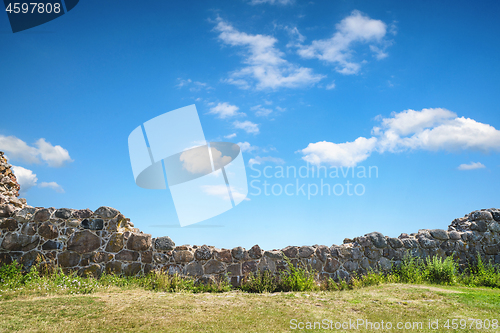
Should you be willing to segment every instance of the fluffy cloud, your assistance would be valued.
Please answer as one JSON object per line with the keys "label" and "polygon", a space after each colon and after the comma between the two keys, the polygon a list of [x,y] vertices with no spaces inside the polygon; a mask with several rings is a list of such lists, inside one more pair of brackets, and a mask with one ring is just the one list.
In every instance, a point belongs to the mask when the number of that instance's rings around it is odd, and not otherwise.
{"label": "fluffy cloud", "polygon": [[55,182],[44,182],[40,183],[39,187],[44,188],[48,188],[52,189],[57,192],[60,193],[64,193],[64,189],[58,184]]}
{"label": "fluffy cloud", "polygon": [[183,80],[185,79],[177,78],[178,82],[180,82],[175,86],[179,88],[188,87],[191,92],[197,92],[203,89],[208,90],[214,89],[211,87],[206,83],[198,81],[193,81],[190,79]]}
{"label": "fluffy cloud", "polygon": [[459,165],[458,170],[471,170],[485,168],[485,167],[486,166],[479,162],[472,162],[469,164],[463,164]]}
{"label": "fluffy cloud", "polygon": [[196,174],[208,174],[212,172],[212,163],[215,169],[217,170],[226,165],[230,163],[233,159],[229,156],[223,156],[222,152],[217,149],[213,147],[210,147],[210,150],[212,162],[210,161],[209,152],[204,146],[203,147],[199,147],[185,151],[180,155],[180,160],[184,169],[191,173]]}
{"label": "fluffy cloud", "polygon": [[327,85],[326,88],[326,90],[331,90],[335,89],[336,85],[333,81],[332,83]]}
{"label": "fluffy cloud", "polygon": [[0,150],[4,151],[8,155],[10,159],[23,161],[27,163],[40,163],[42,160],[52,167],[61,167],[67,162],[71,162],[74,160],[71,159],[67,150],[58,145],[54,146],[52,145],[43,138],[36,141],[34,147],[29,145],[22,140],[14,136],[6,136],[0,135]]}
{"label": "fluffy cloud", "polygon": [[266,108],[261,105],[258,105],[250,108],[252,109],[250,110],[254,111],[256,116],[265,117],[269,116],[272,112],[272,109]]}
{"label": "fluffy cloud", "polygon": [[12,166],[12,169],[15,175],[20,186],[20,194],[24,195],[30,188],[36,186],[37,184],[38,179],[35,173],[31,170],[18,166]]}
{"label": "fluffy cloud", "polygon": [[237,112],[239,109],[239,107],[230,104],[226,102],[222,103],[218,103],[216,106],[212,107],[208,113],[211,114],[217,115],[217,117],[223,119],[235,116],[242,115],[246,115],[243,113]]}
{"label": "fluffy cloud", "polygon": [[236,133],[234,133],[224,136],[224,138],[229,139],[235,138],[237,135]]}
{"label": "fluffy cloud", "polygon": [[241,151],[246,152],[250,152],[258,149],[258,147],[254,146],[247,142],[239,142],[237,143],[241,150]]}
{"label": "fluffy cloud", "polygon": [[368,139],[363,137],[360,137],[353,142],[349,142],[338,144],[324,141],[315,143],[310,143],[306,148],[301,151],[305,156],[302,158],[307,162],[317,165],[324,163],[334,166],[345,166],[349,167],[354,166],[358,163],[367,159],[376,147],[377,139],[373,138]]}
{"label": "fluffy cloud", "polygon": [[310,143],[306,148],[301,150],[304,160],[313,164],[325,163],[334,166],[353,166],[365,160],[375,151],[380,153],[389,152],[393,153],[410,150],[418,150],[437,151],[442,150],[451,152],[461,150],[468,150],[485,152],[494,151],[500,151],[500,132],[490,125],[478,122],[469,118],[459,117],[454,113],[448,110],[440,108],[431,108],[419,111],[408,110],[398,113],[393,113],[390,118],[379,118],[381,124],[372,129],[373,137],[369,138],[360,137],[353,142],[340,143],[324,142]]}
{"label": "fluffy cloud", "polygon": [[247,89],[253,87],[260,90],[265,89],[275,89],[283,87],[292,88],[314,84],[320,81],[324,76],[313,73],[312,69],[298,66],[291,63],[284,59],[284,53],[274,46],[278,40],[273,37],[259,34],[253,35],[238,31],[233,26],[218,17],[216,26],[214,30],[220,33],[218,37],[224,44],[236,47],[242,47],[244,50],[243,54],[245,67],[233,72],[227,80],[227,82],[238,86],[243,89]]}
{"label": "fluffy cloud", "polygon": [[352,60],[354,52],[353,48],[354,44],[359,43],[367,44],[377,59],[382,59],[388,56],[385,50],[391,43],[385,39],[387,32],[387,26],[383,21],[372,19],[356,10],[336,25],[336,31],[330,39],[315,40],[309,45],[304,45],[298,44],[298,53],[301,57],[310,59],[315,58],[335,65],[337,72],[344,74],[354,74],[358,73],[361,67],[361,63]]}
{"label": "fluffy cloud", "polygon": [[257,134],[259,133],[259,129],[258,124],[253,123],[250,121],[244,121],[242,122],[238,121],[234,121],[233,124],[234,128],[239,129],[241,129],[251,134]]}

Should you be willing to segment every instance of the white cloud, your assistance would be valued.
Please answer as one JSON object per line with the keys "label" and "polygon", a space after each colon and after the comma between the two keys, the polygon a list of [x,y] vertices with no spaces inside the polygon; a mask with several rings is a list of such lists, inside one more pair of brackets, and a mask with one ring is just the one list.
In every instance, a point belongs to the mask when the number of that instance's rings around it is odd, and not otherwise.
{"label": "white cloud", "polygon": [[248,163],[249,165],[260,164],[265,164],[263,163],[269,162],[277,164],[284,164],[285,162],[283,159],[269,156],[265,157],[256,156],[255,158],[251,158]]}
{"label": "white cloud", "polygon": [[335,82],[331,82],[333,83],[327,85],[326,88],[326,90],[331,90],[335,89],[336,85]]}
{"label": "white cloud", "polygon": [[253,123],[250,121],[244,121],[242,122],[238,121],[234,121],[233,124],[234,128],[239,129],[241,129],[251,134],[257,134],[259,133],[259,129],[258,124]]}
{"label": "white cloud", "polygon": [[198,81],[193,81],[190,79],[184,79],[178,78],[179,83],[175,86],[179,88],[188,87],[191,92],[197,92],[203,89],[208,90],[214,89],[206,83]]}
{"label": "white cloud", "polygon": [[229,139],[235,138],[237,135],[236,133],[234,133],[224,136],[224,138]]}
{"label": "white cloud", "polygon": [[39,187],[44,188],[50,188],[59,193],[64,193],[64,189],[58,184],[55,182],[44,182],[40,183]]}
{"label": "white cloud", "polygon": [[14,166],[13,164],[12,169],[15,175],[20,186],[20,194],[24,195],[30,188],[36,186],[37,184],[38,179],[36,175],[33,171],[19,166]]}
{"label": "white cloud", "polygon": [[377,59],[382,59],[388,56],[385,50],[392,43],[385,39],[387,32],[387,26],[383,21],[372,19],[356,10],[336,25],[336,31],[330,39],[315,40],[309,45],[298,45],[298,53],[301,57],[310,59],[315,58],[336,65],[337,72],[344,74],[354,74],[358,73],[361,67],[361,62],[357,62],[352,59],[355,53],[353,49],[355,43],[361,43],[368,44]]}
{"label": "white cloud", "polygon": [[182,163],[184,169],[191,173],[196,174],[208,174],[212,172],[212,166],[210,162],[208,153],[208,149],[204,149],[204,147],[199,147],[201,148],[196,148],[187,150],[182,153],[179,158]]}
{"label": "white cloud", "polygon": [[275,47],[277,39],[273,37],[259,34],[253,35],[238,31],[233,26],[218,17],[216,26],[214,29],[220,33],[218,37],[223,42],[228,45],[236,47],[243,47],[245,51],[243,52],[245,67],[231,73],[226,82],[236,85],[243,89],[247,89],[254,86],[258,90],[267,89],[275,89],[283,87],[293,88],[315,84],[321,80],[325,76],[312,73],[312,69],[298,66],[291,63],[284,59],[284,53]]}
{"label": "white cloud", "polygon": [[258,147],[254,146],[247,142],[238,142],[237,144],[240,148],[242,152],[250,152],[258,149]]}
{"label": "white cloud", "polygon": [[20,139],[14,136],[6,136],[0,135],[0,150],[5,152],[10,158],[14,160],[18,159],[27,163],[38,163],[42,160],[52,167],[60,167],[64,165],[64,163],[73,161],[70,157],[68,151],[60,146],[59,145],[53,146],[43,138],[40,139],[35,142],[35,147],[30,146]]}
{"label": "white cloud", "polygon": [[458,170],[471,170],[485,168],[485,167],[486,166],[479,162],[472,162],[469,164],[463,164],[459,165]]}
{"label": "white cloud", "polygon": [[258,105],[250,108],[252,109],[250,110],[254,111],[256,116],[265,117],[269,116],[272,112],[272,109],[266,108],[261,105]]}
{"label": "white cloud", "polygon": [[253,5],[261,4],[265,3],[273,5],[277,4],[278,5],[286,5],[293,4],[294,2],[294,0],[251,0],[249,3]]}
{"label": "white cloud", "polygon": [[303,160],[312,164],[318,165],[324,163],[334,166],[342,166],[351,167],[367,159],[375,148],[378,139],[374,138],[369,139],[361,137],[352,142],[349,142],[337,144],[325,141],[314,143],[310,143],[306,148],[301,151],[304,155]]}
{"label": "white cloud", "polygon": [[382,123],[372,129],[373,137],[369,139],[361,137],[352,142],[338,144],[326,141],[309,144],[306,148],[301,150],[304,160],[314,164],[324,163],[339,166],[353,166],[365,160],[375,151],[381,153],[388,152],[395,153],[408,150],[447,151],[469,150],[485,152],[494,151],[500,151],[500,131],[490,125],[478,122],[470,118],[458,117],[451,111],[440,108],[431,108],[420,111],[408,110],[398,113],[393,113],[391,118],[377,118]]}
{"label": "white cloud", "polygon": [[218,103],[216,106],[212,107],[208,113],[212,114],[219,116],[217,117],[223,119],[240,115],[246,115],[243,113],[237,112],[239,109],[239,107],[230,104],[226,102],[222,103]]}
{"label": "white cloud", "polygon": [[[208,174],[212,172],[212,163],[215,169],[217,170],[231,162],[232,158],[229,156],[223,156],[222,152],[217,149],[213,147],[210,147],[210,155],[208,151],[205,147],[200,147],[188,150],[187,150],[182,153],[179,158],[182,163],[183,168],[189,172],[195,174]],[[210,157],[211,154],[212,162],[210,162]]]}

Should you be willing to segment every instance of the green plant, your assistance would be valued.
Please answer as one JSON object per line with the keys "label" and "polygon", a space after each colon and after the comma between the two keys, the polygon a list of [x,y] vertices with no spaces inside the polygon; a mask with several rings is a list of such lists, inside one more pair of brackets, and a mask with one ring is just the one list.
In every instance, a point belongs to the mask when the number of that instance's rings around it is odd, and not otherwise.
{"label": "green plant", "polygon": [[278,290],[279,276],[275,276],[273,273],[268,270],[259,270],[249,275],[241,285],[240,289],[247,292],[258,293],[270,292],[274,292]]}
{"label": "green plant", "polygon": [[438,256],[431,257],[426,257],[426,264],[423,273],[425,279],[431,283],[442,284],[454,284],[456,281],[457,270],[458,272],[457,264],[454,260],[452,256],[450,256],[443,260],[442,258]]}

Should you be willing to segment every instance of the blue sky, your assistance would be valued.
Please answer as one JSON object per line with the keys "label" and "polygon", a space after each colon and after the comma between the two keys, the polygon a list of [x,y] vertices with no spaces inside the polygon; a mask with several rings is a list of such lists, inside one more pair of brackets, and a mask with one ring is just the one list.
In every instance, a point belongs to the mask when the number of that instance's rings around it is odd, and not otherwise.
{"label": "blue sky", "polygon": [[[433,1],[324,1],[308,2],[283,0],[162,2],[103,1],[82,1],[69,13],[40,26],[13,35],[6,14],[0,16],[0,60],[3,65],[0,78],[0,150],[5,151],[22,183],[29,205],[96,209],[102,205],[115,207],[133,220],[135,226],[155,237],[168,235],[178,244],[205,244],[229,248],[240,245],[248,248],[257,243],[268,250],[289,245],[338,244],[345,238],[376,231],[392,236],[425,228],[446,228],[450,221],[476,209],[498,207],[500,131],[499,101],[500,7],[499,2]],[[128,135],[136,127],[159,114],[195,103],[207,140],[240,143],[249,181],[263,190],[264,177],[256,178],[258,171],[315,166],[378,169],[378,178],[325,178],[322,182],[346,187],[347,180],[365,191],[362,195],[258,195],[250,185],[248,200],[223,214],[189,227],[180,228],[169,190],[145,190],[134,184],[127,144]],[[277,189],[296,182],[297,178],[271,178],[266,180]],[[303,184],[320,184],[321,179],[297,179]]]}

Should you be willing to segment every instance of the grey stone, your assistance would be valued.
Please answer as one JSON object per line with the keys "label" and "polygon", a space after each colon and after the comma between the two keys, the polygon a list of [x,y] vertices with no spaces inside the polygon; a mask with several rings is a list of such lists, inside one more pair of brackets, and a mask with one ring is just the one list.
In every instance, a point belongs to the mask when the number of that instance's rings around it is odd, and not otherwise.
{"label": "grey stone", "polygon": [[321,245],[317,247],[315,251],[316,255],[321,261],[326,262],[330,254],[330,251],[328,247],[324,245]]}
{"label": "grey stone", "polygon": [[195,250],[195,258],[198,260],[207,260],[211,259],[212,255],[212,251],[208,246],[204,245]]}
{"label": "grey stone", "polygon": [[496,233],[500,233],[500,223],[499,223],[495,221],[494,221],[489,224],[489,230]]}
{"label": "grey stone", "polygon": [[311,257],[313,258],[304,259],[302,259],[306,261],[306,266],[309,271],[314,271],[317,273],[321,272],[323,269],[323,262],[317,258],[315,257]]}
{"label": "grey stone", "polygon": [[244,275],[253,272],[257,271],[257,265],[255,261],[248,261],[242,263],[242,274]]}
{"label": "grey stone", "polygon": [[68,242],[68,250],[77,252],[82,254],[83,253],[91,252],[98,249],[101,241],[99,237],[88,230],[84,230],[76,233],[72,235]]}
{"label": "grey stone", "polygon": [[88,209],[76,210],[72,212],[72,216],[79,219],[88,218],[93,214],[92,210]]}
{"label": "grey stone", "polygon": [[500,244],[496,244],[494,245],[488,246],[484,246],[484,250],[485,254],[490,255],[496,255],[500,253]]}
{"label": "grey stone", "polygon": [[324,269],[326,272],[333,273],[338,270],[339,266],[340,268],[340,262],[336,259],[332,258],[328,258],[330,259],[327,259]]}
{"label": "grey stone", "polygon": [[31,219],[33,215],[36,211],[36,209],[32,207],[25,207],[15,212],[13,216],[18,222],[22,222],[23,223],[27,222]]}
{"label": "grey stone", "polygon": [[477,211],[472,213],[471,212],[470,217],[471,221],[486,220],[493,220],[493,217],[491,213],[487,211]]}
{"label": "grey stone", "polygon": [[115,255],[115,260],[126,261],[137,261],[139,257],[139,253],[134,251],[124,250],[121,251]]}
{"label": "grey stone", "polygon": [[43,260],[43,256],[40,252],[36,251],[31,251],[23,254],[19,261],[23,268],[23,270],[28,271],[33,264],[36,264],[37,261],[41,261]]}
{"label": "grey stone", "polygon": [[259,245],[254,245],[248,252],[250,258],[255,259],[260,259],[262,256],[262,251]]}
{"label": "grey stone", "polygon": [[227,262],[225,263],[230,263],[232,262],[232,258],[231,251],[227,249],[213,249],[212,253],[214,258],[220,261]]}
{"label": "grey stone", "polygon": [[42,250],[59,250],[63,248],[63,244],[62,243],[50,240],[47,240],[42,246]]}
{"label": "grey stone", "polygon": [[440,229],[433,229],[429,231],[432,236],[433,237],[440,240],[448,240],[449,238],[448,232],[444,230]]}
{"label": "grey stone", "polygon": [[400,239],[396,238],[388,238],[387,240],[390,246],[395,249],[400,248],[404,246],[403,243]]}
{"label": "grey stone", "polygon": [[227,273],[231,276],[241,276],[242,274],[242,267],[241,263],[234,263],[236,264],[231,264],[227,266]]}
{"label": "grey stone", "polygon": [[107,262],[105,268],[106,274],[111,274],[120,275],[122,272],[122,264],[121,262],[113,261],[111,262]]}
{"label": "grey stone", "polygon": [[152,262],[152,251],[142,251],[141,254],[141,261],[142,263],[151,264]]}
{"label": "grey stone", "polygon": [[299,248],[298,255],[301,258],[308,258],[314,254],[315,250],[313,247],[309,246],[303,246]]}
{"label": "grey stone", "polygon": [[0,205],[0,218],[9,217],[15,212],[15,210],[13,206],[8,204],[4,204]]}
{"label": "grey stone", "polygon": [[245,249],[240,246],[241,247],[236,247],[232,249],[231,254],[232,252],[232,257],[237,260],[242,260],[244,258],[245,250]]}
{"label": "grey stone", "polygon": [[213,259],[210,259],[204,266],[204,270],[205,274],[218,274],[224,272],[225,268],[225,265],[221,262],[217,260]]}
{"label": "grey stone", "polygon": [[58,255],[57,260],[59,266],[64,267],[73,267],[77,265],[80,261],[80,256],[78,253],[70,252],[63,252]]}
{"label": "grey stone", "polygon": [[500,222],[500,211],[493,211],[495,212],[491,212],[492,216],[495,221]]}
{"label": "grey stone", "polygon": [[475,231],[484,232],[488,230],[487,225],[485,221],[479,220],[480,221],[473,222],[470,227],[471,230]]}
{"label": "grey stone", "polygon": [[350,277],[349,273],[348,273],[343,270],[337,270],[337,271],[334,275],[334,279],[336,282],[345,281],[347,282],[350,281]]}
{"label": "grey stone", "polygon": [[298,247],[294,246],[289,246],[283,249],[282,250],[283,254],[288,258],[297,258],[298,252]]}
{"label": "grey stone", "polygon": [[414,248],[418,247],[418,241],[416,239],[412,238],[404,238],[400,240],[402,241],[405,248]]}
{"label": "grey stone", "polygon": [[128,239],[127,244],[127,248],[131,250],[140,251],[145,251],[149,249],[150,249],[152,242],[151,235],[147,234],[142,234],[132,233]]}
{"label": "grey stone", "polygon": [[173,254],[175,262],[180,263],[189,262],[194,260],[194,255],[191,251],[187,250],[177,250],[173,252]]}
{"label": "grey stone", "polygon": [[31,236],[20,234],[8,232],[5,236],[2,242],[2,247],[9,251],[28,251],[38,246],[39,242],[39,237],[35,236]]}
{"label": "grey stone", "polygon": [[153,255],[153,259],[155,263],[159,264],[163,264],[168,262],[169,260],[168,256],[164,255],[166,254],[158,253],[154,253]]}
{"label": "grey stone", "polygon": [[97,230],[102,230],[104,225],[104,220],[102,219],[85,219],[81,221],[81,225],[84,229]]}
{"label": "grey stone", "polygon": [[124,246],[124,234],[122,233],[113,233],[110,237],[106,246],[105,251],[110,252],[114,252],[114,253],[118,252],[122,250]]}
{"label": "grey stone", "polygon": [[123,272],[125,276],[134,276],[141,272],[141,264],[139,263],[130,263],[124,267]]}
{"label": "grey stone", "polygon": [[374,232],[367,234],[364,236],[368,236],[375,247],[379,248],[383,248],[387,247],[387,242],[384,236],[384,235],[379,232]]}
{"label": "grey stone", "polygon": [[155,239],[155,249],[165,251],[173,250],[175,248],[175,244],[170,237],[166,236],[162,237],[160,237]]}
{"label": "grey stone", "polygon": [[100,207],[93,213],[99,217],[108,219],[113,218],[119,213],[119,211],[113,208],[105,206],[102,206]]}
{"label": "grey stone", "polygon": [[49,220],[52,212],[47,208],[43,208],[38,210],[37,210],[33,218],[33,221],[36,222],[43,222]]}
{"label": "grey stone", "polygon": [[44,222],[38,229],[38,234],[43,237],[47,239],[53,239],[58,237],[58,231],[57,227],[53,224],[49,222]]}
{"label": "grey stone", "polygon": [[449,234],[450,239],[453,240],[460,240],[461,238],[461,234],[459,232],[455,231],[450,231]]}
{"label": "grey stone", "polygon": [[17,230],[18,226],[18,224],[16,220],[12,218],[9,218],[0,223],[0,229],[2,229],[8,231],[13,231]]}
{"label": "grey stone", "polygon": [[272,259],[283,259],[283,252],[279,250],[274,250],[270,251],[266,251],[264,252],[264,256]]}
{"label": "grey stone", "polygon": [[364,251],[365,256],[370,259],[375,260],[379,259],[382,255],[382,250],[378,249],[368,248]]}
{"label": "grey stone", "polygon": [[191,276],[201,276],[204,274],[203,271],[203,267],[201,263],[195,261],[188,264],[185,269],[186,271],[186,275]]}
{"label": "grey stone", "polygon": [[422,236],[420,237],[418,237],[418,241],[421,247],[426,249],[433,248],[437,246],[437,242],[436,241],[426,237]]}
{"label": "grey stone", "polygon": [[356,271],[359,268],[358,263],[351,261],[346,261],[343,265],[344,269],[348,272]]}
{"label": "grey stone", "polygon": [[383,271],[387,271],[391,270],[392,265],[391,264],[390,260],[386,258],[381,258],[378,263],[379,263],[380,269]]}
{"label": "grey stone", "polygon": [[67,219],[69,219],[72,215],[72,210],[67,208],[61,208],[57,210],[56,209],[55,216],[56,218]]}

